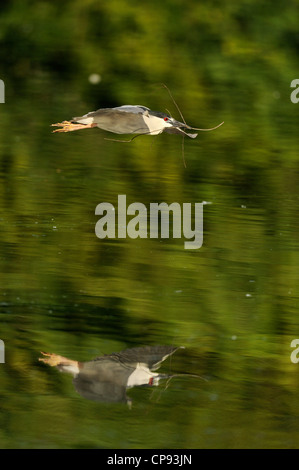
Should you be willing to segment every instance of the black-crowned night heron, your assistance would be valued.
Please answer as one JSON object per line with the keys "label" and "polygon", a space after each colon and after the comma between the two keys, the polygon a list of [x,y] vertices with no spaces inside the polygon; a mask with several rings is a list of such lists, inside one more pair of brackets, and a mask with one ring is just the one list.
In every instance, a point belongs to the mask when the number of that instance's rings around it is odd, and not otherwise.
{"label": "black-crowned night heron", "polygon": [[85,398],[96,401],[105,402],[130,402],[126,395],[126,390],[130,387],[148,385],[146,386],[158,385],[160,379],[174,377],[170,375],[160,374],[153,372],[159,368],[162,362],[181,347],[159,346],[152,347],[139,347],[125,350],[120,352],[102,356],[87,362],[80,362],[73,360],[51,353],[40,353],[44,356],[38,359],[51,366],[56,366],[60,371],[71,373],[74,377],[74,385],[77,392]]}
{"label": "black-crowned night heron", "polygon": [[[110,108],[105,108],[90,112],[82,116],[73,118],[69,121],[64,121],[60,123],[52,124],[52,126],[61,127],[52,132],[67,132],[97,127],[110,132],[118,134],[130,134],[145,135],[156,135],[165,132],[171,134],[178,134],[184,136],[186,135],[191,138],[195,138],[198,134],[191,133],[187,133],[186,130],[213,130],[223,124],[222,123],[215,127],[210,129],[200,129],[191,127],[184,122],[178,121],[166,114],[161,112],[155,112],[144,106],[134,105],[125,105],[120,107]],[[124,142],[130,142],[132,139]]]}

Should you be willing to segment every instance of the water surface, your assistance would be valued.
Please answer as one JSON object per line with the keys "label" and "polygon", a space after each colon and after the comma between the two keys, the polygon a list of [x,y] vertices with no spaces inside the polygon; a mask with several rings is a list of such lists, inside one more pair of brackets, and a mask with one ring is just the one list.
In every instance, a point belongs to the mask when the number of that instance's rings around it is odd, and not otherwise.
{"label": "water surface", "polygon": [[[254,1],[255,14],[242,2],[231,10],[194,5],[192,11],[178,3],[170,12],[162,6],[120,12],[114,2],[102,8],[95,2],[84,8],[74,1],[58,14],[55,6],[45,2],[21,12],[15,1],[14,7],[4,7],[3,34],[6,39],[6,66],[2,77],[6,85],[6,104],[1,104],[0,189],[1,218],[0,247],[0,337],[5,343],[5,364],[0,364],[0,444],[2,448],[182,448],[299,447],[298,365],[291,362],[291,341],[299,336],[298,302],[299,214],[298,108],[288,98],[295,68],[294,41],[283,39],[291,27],[291,13],[287,6],[268,17]],[[156,345],[185,346],[161,366],[164,373],[199,375],[203,378],[179,376],[156,387],[129,389],[132,407],[119,403],[98,403],[85,399],[74,390],[71,378],[37,361],[42,350],[83,361],[131,347]],[[116,205],[119,194],[126,195],[128,204],[141,201],[147,208],[153,202],[204,203],[204,245],[198,250],[184,250],[184,239],[100,239],[95,236],[96,206],[103,201]],[[181,138],[175,135],[144,136],[127,145],[104,140],[115,135],[95,129],[67,134],[52,134],[50,124],[100,107],[139,104],[179,117],[165,90],[155,83],[167,82],[183,110],[187,122],[197,127],[211,127],[224,120],[225,124],[214,132],[200,134],[196,140],[185,139],[186,169],[183,164]],[[113,26],[113,38],[98,24],[93,17]],[[94,86],[87,80],[91,73],[101,73],[102,81]],[[130,17],[139,41],[129,41]],[[143,47],[153,30],[151,47]],[[14,23],[18,40],[10,35]],[[249,26],[244,37],[240,25]],[[80,37],[72,42],[74,29]],[[207,29],[198,26],[199,17]],[[173,27],[175,17],[181,28]],[[55,23],[57,39],[51,32]]]}

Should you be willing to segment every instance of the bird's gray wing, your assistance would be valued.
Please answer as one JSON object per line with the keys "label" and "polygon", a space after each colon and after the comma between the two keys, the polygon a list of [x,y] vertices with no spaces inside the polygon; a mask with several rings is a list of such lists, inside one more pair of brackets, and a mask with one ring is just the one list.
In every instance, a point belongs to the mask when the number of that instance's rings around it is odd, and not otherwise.
{"label": "bird's gray wing", "polygon": [[149,112],[149,108],[139,105],[123,105],[123,106],[112,108],[111,109],[117,110],[121,112],[127,112],[137,114],[143,114],[147,113],[148,110]]}
{"label": "bird's gray wing", "polygon": [[144,120],[143,117],[148,111],[148,107],[125,105],[124,106],[112,108],[105,108],[94,111],[80,117],[74,117],[71,122],[83,124],[89,124],[94,123],[100,128],[107,131],[119,134],[131,134],[135,133],[138,134],[148,133],[149,129]]}
{"label": "bird's gray wing", "polygon": [[140,347],[128,349],[111,355],[110,356],[120,361],[123,365],[129,364],[135,367],[135,365],[139,363],[146,364],[150,370],[155,370],[159,368],[161,364],[167,357],[171,355],[182,347],[164,346],[148,346],[144,347]]}
{"label": "bird's gray wing", "polygon": [[72,121],[76,122],[80,122],[84,119],[89,118],[97,119],[95,118],[105,116],[112,114],[116,115],[119,113],[124,113],[143,114],[150,110],[149,109],[149,108],[139,105],[125,105],[121,106],[112,108],[101,108],[95,111],[90,112],[82,116],[72,118]]}
{"label": "bird's gray wing", "polygon": [[79,394],[85,398],[96,401],[105,402],[127,402],[126,391],[128,379],[134,370],[112,359],[108,356],[105,356],[92,361],[81,363],[80,372],[74,379],[73,381],[75,388]]}

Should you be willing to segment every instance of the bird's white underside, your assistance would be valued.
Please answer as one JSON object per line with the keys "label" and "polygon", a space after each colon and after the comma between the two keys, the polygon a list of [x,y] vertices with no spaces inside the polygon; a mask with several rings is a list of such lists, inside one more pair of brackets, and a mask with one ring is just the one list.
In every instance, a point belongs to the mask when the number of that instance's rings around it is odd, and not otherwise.
{"label": "bird's white underside", "polygon": [[74,364],[61,364],[60,363],[59,368],[61,372],[66,372],[72,374],[73,376],[77,376],[75,375],[79,374],[79,369],[78,362],[76,366],[74,361],[73,360]]}
{"label": "bird's white underside", "polygon": [[155,377],[159,375],[156,373],[151,372],[148,367],[144,364],[138,363],[136,368],[129,377],[127,383],[127,388],[131,387],[136,386],[149,384],[150,379]]}

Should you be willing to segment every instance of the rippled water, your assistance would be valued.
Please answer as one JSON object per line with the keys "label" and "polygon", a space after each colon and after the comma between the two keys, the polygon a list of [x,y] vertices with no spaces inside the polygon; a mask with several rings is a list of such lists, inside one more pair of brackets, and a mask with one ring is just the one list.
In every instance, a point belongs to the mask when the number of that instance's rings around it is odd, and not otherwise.
{"label": "rippled water", "polygon": [[[221,154],[221,141],[215,150],[211,147],[216,135],[197,142],[186,141],[187,170],[181,163],[180,140],[175,136],[161,136],[152,143],[150,138],[143,138],[127,146],[104,141],[101,131],[94,130],[87,135],[46,135],[36,162],[31,153],[25,162],[9,162],[10,168],[1,172],[3,199],[1,246],[1,337],[5,343],[5,364],[1,364],[1,442],[4,447],[55,447],[170,448],[295,446],[298,438],[297,366],[290,361],[290,343],[298,334],[298,184],[298,170],[294,168],[266,168],[239,172],[232,168],[228,156]],[[75,392],[71,378],[38,362],[40,351],[48,351],[81,361],[130,347],[157,344],[186,346],[163,365],[163,372],[197,374],[203,378],[180,376],[151,388],[133,388],[128,391],[133,406],[88,401]],[[95,207],[101,202],[117,203],[117,194],[126,194],[128,203],[137,202],[209,202],[204,207],[204,244],[199,250],[185,250],[182,239],[98,239],[95,235]],[[34,144],[34,135],[28,138]]]}
{"label": "rippled water", "polygon": [[[182,49],[173,47],[182,41],[170,31],[163,55],[159,43],[141,52],[142,42],[127,43],[123,56],[116,54],[117,47],[130,39],[113,26],[116,43],[101,49],[104,39],[96,36],[66,49],[69,63],[54,54],[68,37],[57,16],[57,40],[48,38],[35,48],[29,47],[47,23],[47,1],[43,3],[19,30],[22,51],[16,54],[12,36],[8,45],[12,52],[6,79],[6,104],[1,104],[0,127],[0,337],[5,347],[5,363],[0,363],[0,447],[5,448],[57,448],[166,449],[299,447],[298,364],[291,361],[291,341],[299,337],[299,213],[298,105],[289,102],[290,85],[276,72],[281,64],[292,69],[291,55],[264,53],[263,59],[241,44],[227,41],[220,52],[206,30],[208,48],[201,48],[200,62],[186,24],[186,42]],[[159,373],[175,377],[162,379],[158,386],[134,387],[126,391],[129,403],[96,402],[77,393],[70,376],[39,361],[41,351],[60,355],[75,361],[88,362],[93,358],[130,348],[155,345],[184,346],[162,364]],[[196,127],[211,127],[224,120],[224,125],[213,132],[202,133],[195,139],[184,139],[184,154],[187,166],[183,165],[181,137],[176,135],[142,136],[130,143],[116,143],[104,139],[116,136],[94,128],[67,134],[52,134],[50,124],[105,106],[140,104],[162,112],[168,107],[176,118],[181,119],[165,90],[154,84],[173,76],[177,80],[172,91],[181,106],[187,122]],[[183,238],[98,238],[94,231],[99,217],[94,211],[101,202],[113,204],[117,212],[118,195],[126,195],[127,205],[140,202],[149,210],[151,203],[203,203],[203,246],[196,250],[185,249]],[[87,80],[89,74],[98,72],[94,61],[98,53],[104,81],[94,85]],[[76,29],[77,34],[93,24],[92,11],[83,9],[82,28]],[[219,15],[209,14],[201,17],[222,22]],[[225,38],[234,31],[227,19]],[[61,15],[69,20],[68,27],[73,31],[73,17]],[[137,11],[136,22],[147,20]],[[129,54],[139,46],[139,55]]]}

